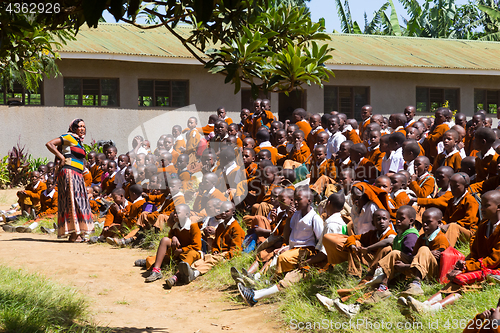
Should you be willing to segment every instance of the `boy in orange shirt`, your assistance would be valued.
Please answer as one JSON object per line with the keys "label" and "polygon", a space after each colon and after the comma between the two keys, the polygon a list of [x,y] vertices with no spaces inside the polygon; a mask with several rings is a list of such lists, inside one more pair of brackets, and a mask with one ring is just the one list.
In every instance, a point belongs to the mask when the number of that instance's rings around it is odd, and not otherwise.
{"label": "boy in orange shirt", "polygon": [[441,166],[448,166],[452,168],[456,172],[460,172],[462,158],[458,149],[457,148],[459,141],[459,134],[454,130],[447,130],[443,135],[443,139],[444,151],[435,158],[432,170],[437,170]]}

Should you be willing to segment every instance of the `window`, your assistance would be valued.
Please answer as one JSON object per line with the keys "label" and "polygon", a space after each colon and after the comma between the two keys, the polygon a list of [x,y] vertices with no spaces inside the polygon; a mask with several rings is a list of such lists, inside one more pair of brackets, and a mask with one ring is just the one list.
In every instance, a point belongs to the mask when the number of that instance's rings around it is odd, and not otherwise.
{"label": "window", "polygon": [[189,81],[158,80],[138,80],[138,86],[139,94],[138,101],[138,105],[144,107],[183,107],[189,105]]}
{"label": "window", "polygon": [[448,88],[430,88],[416,87],[416,108],[418,112],[433,112],[438,108],[444,106],[447,102],[449,110],[459,110],[459,103],[460,89],[454,88],[446,89]]}
{"label": "window", "polygon": [[118,98],[119,84],[119,79],[94,79],[72,78],[64,78],[64,106],[119,106]]}
{"label": "window", "polygon": [[337,111],[346,114],[348,118],[353,118],[359,121],[361,120],[361,108],[365,105],[370,103],[370,88],[359,86],[354,87],[342,86],[328,86],[324,85],[324,113],[329,113],[332,111]]}
{"label": "window", "polygon": [[496,108],[500,107],[500,90],[498,90],[474,89],[474,103],[476,111],[483,110],[491,114],[496,114],[498,109]]}
{"label": "window", "polygon": [[17,83],[13,83],[13,89],[6,88],[4,87],[0,87],[0,104],[3,105],[42,105],[42,84],[40,83],[39,87],[36,92],[31,92],[23,88],[21,84]]}

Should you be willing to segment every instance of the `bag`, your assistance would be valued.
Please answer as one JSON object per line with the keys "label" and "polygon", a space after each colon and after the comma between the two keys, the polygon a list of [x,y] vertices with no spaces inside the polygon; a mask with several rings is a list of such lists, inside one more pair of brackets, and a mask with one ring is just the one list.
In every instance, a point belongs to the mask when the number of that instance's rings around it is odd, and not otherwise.
{"label": "bag", "polygon": [[457,250],[453,247],[449,247],[441,253],[440,262],[440,273],[439,282],[442,284],[446,284],[450,282],[447,276],[448,273],[454,268],[457,261],[466,259],[465,257],[461,252]]}
{"label": "bag", "polygon": [[246,236],[245,237],[242,244],[244,254],[245,253],[249,253],[256,249],[257,234],[253,233]]}
{"label": "bag", "polygon": [[309,170],[307,168],[305,163],[294,169],[296,178],[295,183],[297,183],[306,179],[308,174],[309,174]]}
{"label": "bag", "polygon": [[493,270],[485,267],[483,263],[482,258],[478,259],[478,260],[482,269],[478,270],[459,274],[454,278],[453,282],[457,284],[462,286],[464,285],[468,285],[485,280],[488,275],[500,275],[500,270]]}

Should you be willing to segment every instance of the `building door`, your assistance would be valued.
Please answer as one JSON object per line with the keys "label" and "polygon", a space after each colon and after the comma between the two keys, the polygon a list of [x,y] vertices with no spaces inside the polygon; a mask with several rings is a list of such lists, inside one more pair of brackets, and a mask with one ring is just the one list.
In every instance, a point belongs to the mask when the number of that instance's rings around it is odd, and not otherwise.
{"label": "building door", "polygon": [[297,90],[290,92],[288,97],[283,93],[279,93],[279,119],[284,122],[286,119],[290,119],[292,114],[293,110],[300,108],[306,109],[307,101],[307,90],[301,90],[297,89]]}

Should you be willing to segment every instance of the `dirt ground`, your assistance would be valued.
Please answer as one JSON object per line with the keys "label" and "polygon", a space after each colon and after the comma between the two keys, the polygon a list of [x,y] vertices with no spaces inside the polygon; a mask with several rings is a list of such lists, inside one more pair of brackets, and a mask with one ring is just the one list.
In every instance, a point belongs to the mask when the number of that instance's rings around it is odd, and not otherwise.
{"label": "dirt ground", "polygon": [[[117,328],[119,332],[137,333],[142,332],[218,332],[229,330],[236,332],[280,332],[285,330],[276,319],[277,315],[274,306],[267,304],[259,304],[252,308],[228,300],[231,294],[236,295],[237,291],[211,291],[201,290],[203,278],[198,279],[188,286],[175,287],[171,290],[164,289],[162,280],[148,284],[144,283],[144,271],[137,267],[133,267],[133,262],[148,255],[146,251],[135,249],[119,249],[104,245],[73,244],[57,239],[55,235],[6,233],[0,228],[0,264],[42,274],[57,282],[74,287],[88,298],[93,321],[99,326]],[[15,200],[15,190],[0,191],[0,209],[7,209]]]}

